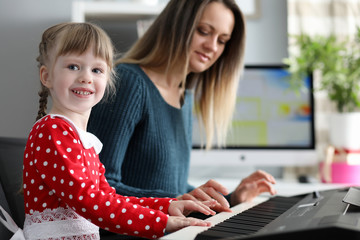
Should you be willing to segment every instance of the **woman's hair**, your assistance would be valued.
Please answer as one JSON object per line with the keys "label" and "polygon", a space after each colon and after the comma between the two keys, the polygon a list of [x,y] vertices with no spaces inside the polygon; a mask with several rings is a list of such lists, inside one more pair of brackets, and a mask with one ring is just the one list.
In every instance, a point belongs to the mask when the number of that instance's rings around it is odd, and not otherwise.
{"label": "woman's hair", "polygon": [[[89,46],[93,47],[93,50],[96,57],[100,57],[106,61],[110,71],[109,81],[108,82],[106,92],[108,94],[115,92],[114,82],[115,74],[113,67],[114,51],[113,45],[110,38],[108,36],[100,27],[90,23],[60,23],[49,28],[43,33],[41,41],[39,45],[39,55],[36,60],[38,61],[38,67],[49,64],[51,59],[54,63],[58,57],[70,53],[74,53],[81,54],[88,50]],[[48,88],[41,84],[41,89],[38,93],[40,97],[38,114],[36,120],[37,120],[46,115],[47,103],[47,99],[50,92]]]}
{"label": "woman's hair", "polygon": [[[171,0],[165,8],[146,32],[132,47],[124,56],[116,61],[116,64],[123,63],[133,63],[138,64],[146,68],[163,68],[166,72],[183,65],[183,82],[181,86],[185,88],[190,88],[195,87],[195,105],[196,111],[203,124],[206,134],[206,147],[210,149],[216,132],[218,146],[224,145],[235,107],[237,89],[240,75],[243,68],[243,60],[245,45],[245,20],[241,11],[234,0]],[[232,33],[231,38],[226,44],[224,51],[217,61],[206,71],[199,73],[191,73],[187,75],[188,71],[189,60],[188,56],[192,38],[205,8],[210,2],[217,2],[222,3],[233,12],[235,21],[234,29]]]}

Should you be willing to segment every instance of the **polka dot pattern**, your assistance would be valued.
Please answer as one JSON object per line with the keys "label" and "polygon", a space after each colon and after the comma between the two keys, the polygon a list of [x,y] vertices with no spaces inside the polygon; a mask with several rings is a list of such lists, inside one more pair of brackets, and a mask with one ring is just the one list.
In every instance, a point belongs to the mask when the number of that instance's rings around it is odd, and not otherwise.
{"label": "polka dot pattern", "polygon": [[168,217],[167,210],[172,199],[168,198],[146,198],[126,197],[116,194],[115,189],[109,185],[104,176],[105,169],[93,147],[85,149],[80,138],[84,141],[83,133],[63,118],[47,115],[36,123],[30,133],[24,154],[24,167],[23,171],[25,212],[30,215],[35,212],[42,212],[46,209],[70,208],[86,219],[102,228],[122,234],[127,233],[133,235],[150,238],[163,236]]}

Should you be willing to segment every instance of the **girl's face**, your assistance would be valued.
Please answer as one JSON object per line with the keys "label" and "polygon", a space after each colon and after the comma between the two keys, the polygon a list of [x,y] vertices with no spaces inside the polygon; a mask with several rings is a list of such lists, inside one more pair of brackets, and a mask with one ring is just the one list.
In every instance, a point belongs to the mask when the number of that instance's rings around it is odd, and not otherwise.
{"label": "girl's face", "polygon": [[226,7],[223,3],[213,2],[206,6],[200,20],[195,32],[194,33],[190,47],[189,68],[189,72],[203,72],[212,66],[224,51],[226,42],[230,40],[235,23],[234,16],[231,10]]}
{"label": "girl's face", "polygon": [[90,114],[91,108],[99,102],[102,98],[110,75],[108,66],[105,60],[94,55],[92,47],[89,47],[87,51],[80,55],[78,54],[72,53],[58,57],[56,61],[50,65],[52,69],[49,69],[44,66],[40,67],[41,80],[44,85],[49,88],[53,102],[53,106],[51,112],[65,115],[80,114]]}

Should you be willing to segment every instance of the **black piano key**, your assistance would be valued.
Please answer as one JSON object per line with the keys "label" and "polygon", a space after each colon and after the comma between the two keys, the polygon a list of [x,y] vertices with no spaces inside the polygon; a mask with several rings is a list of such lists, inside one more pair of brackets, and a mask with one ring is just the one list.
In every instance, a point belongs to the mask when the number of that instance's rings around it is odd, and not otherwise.
{"label": "black piano key", "polygon": [[256,231],[250,229],[242,228],[229,228],[221,226],[217,227],[219,228],[213,229],[210,231],[218,231],[222,232],[233,233],[235,235],[247,235],[251,233],[255,233]]}
{"label": "black piano key", "polygon": [[[264,226],[268,223],[267,222],[265,223],[257,221],[253,221],[246,219],[227,219],[229,220],[225,221],[226,222],[238,224],[246,224],[256,226],[260,227],[259,228]],[[219,223],[219,225],[222,224],[224,223]]]}
{"label": "black piano key", "polygon": [[274,215],[283,213],[284,212],[279,210],[273,211],[275,210],[271,211],[267,211],[260,209],[261,210],[257,209],[248,209],[250,210],[246,212],[249,214],[260,215],[265,215],[272,216]]}
{"label": "black piano key", "polygon": [[238,215],[235,217],[233,218],[237,219],[235,218],[247,217],[254,218],[254,217],[258,219],[259,217],[260,215],[262,219],[269,219],[271,220],[275,218],[280,215],[282,214],[273,214],[275,213],[269,214],[253,214],[248,212],[244,212],[242,215]]}
{"label": "black piano key", "polygon": [[243,229],[250,230],[254,232],[258,231],[261,227],[262,226],[247,224],[241,224],[229,222],[225,222],[224,224],[219,225],[219,227],[227,228],[238,229]]}
{"label": "black piano key", "polygon": [[297,196],[298,197],[273,197],[268,200],[242,212],[229,218],[222,222],[197,235],[196,240],[201,240],[205,239],[208,240],[228,237],[248,235],[254,234],[285,212],[297,203],[302,198]]}
{"label": "black piano key", "polygon": [[210,229],[200,234],[199,233],[196,237],[196,240],[211,240],[216,239],[230,237],[232,237],[236,234],[232,233],[225,232],[210,230]]}
{"label": "black piano key", "polygon": [[230,221],[230,219],[235,221],[239,219],[241,220],[256,221],[262,223],[267,223],[272,221],[272,219],[263,218],[258,216],[253,216],[241,215],[236,215],[235,217],[229,218]]}

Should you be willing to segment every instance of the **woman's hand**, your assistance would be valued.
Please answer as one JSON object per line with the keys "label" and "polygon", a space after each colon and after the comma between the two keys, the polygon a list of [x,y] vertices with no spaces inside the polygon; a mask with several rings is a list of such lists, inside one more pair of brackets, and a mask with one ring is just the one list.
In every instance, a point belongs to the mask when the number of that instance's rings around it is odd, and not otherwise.
{"label": "woman's hand", "polygon": [[179,216],[183,217],[188,215],[193,212],[200,212],[206,215],[214,215],[217,213],[210,209],[213,207],[217,204],[216,200],[211,199],[213,200],[204,201],[200,201],[194,200],[196,201],[188,200],[184,200],[174,201],[170,203],[168,210],[168,212],[170,216]]}
{"label": "woman's hand", "polygon": [[207,201],[213,199],[214,199],[218,202],[210,209],[216,210],[214,211],[221,212],[225,211],[227,212],[231,212],[231,210],[228,202],[225,198],[224,195],[225,195],[229,194],[228,190],[223,186],[219,183],[214,180],[209,180],[209,181],[197,188],[192,191],[176,198],[180,199],[178,200],[190,200]]}
{"label": "woman's hand", "polygon": [[190,217],[189,218],[177,216],[169,216],[168,221],[166,227],[166,232],[173,232],[185,227],[190,226],[211,226],[211,223],[206,221]]}
{"label": "woman's hand", "polygon": [[233,206],[243,202],[247,202],[251,201],[261,193],[268,192],[272,195],[276,194],[276,190],[272,184],[275,184],[276,182],[273,176],[261,170],[258,170],[242,180],[235,190],[231,195],[231,205]]}

